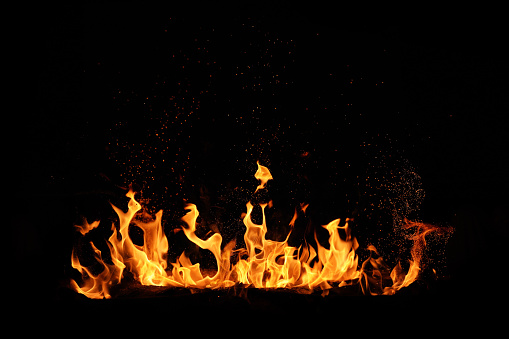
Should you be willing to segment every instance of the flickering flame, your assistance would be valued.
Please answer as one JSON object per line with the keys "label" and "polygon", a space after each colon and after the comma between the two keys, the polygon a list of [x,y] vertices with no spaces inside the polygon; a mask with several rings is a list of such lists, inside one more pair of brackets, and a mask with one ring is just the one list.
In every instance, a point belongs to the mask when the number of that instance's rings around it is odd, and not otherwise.
{"label": "flickering flame", "polygon": [[[240,284],[257,288],[290,288],[302,293],[310,293],[317,288],[327,293],[329,289],[360,282],[364,293],[377,294],[392,294],[416,280],[420,271],[420,260],[426,243],[425,235],[438,229],[431,225],[407,221],[405,227],[416,231],[413,237],[414,245],[411,251],[412,259],[407,273],[398,262],[390,274],[392,285],[383,287],[381,270],[387,267],[381,257],[373,258],[379,254],[371,244],[368,249],[373,254],[359,266],[357,251],[359,244],[351,232],[348,218],[340,227],[341,219],[336,219],[323,226],[329,233],[328,246],[322,246],[315,235],[316,248],[306,242],[298,248],[288,245],[290,232],[284,241],[274,241],[266,238],[267,230],[265,211],[273,203],[258,203],[262,213],[262,224],[256,224],[251,218],[254,206],[250,201],[246,205],[246,213],[242,216],[246,230],[244,236],[245,248],[233,250],[236,245],[233,240],[222,248],[222,235],[216,233],[204,240],[195,234],[199,212],[194,204],[188,204],[185,208],[188,212],[182,219],[187,226],[181,229],[187,238],[202,249],[210,251],[216,259],[216,271],[214,275],[203,274],[199,263],[192,263],[184,252],[169,268],[166,259],[169,244],[161,225],[162,211],[157,212],[152,221],[144,222],[135,217],[142,207],[135,199],[135,193],[131,188],[126,195],[129,199],[127,212],[111,204],[118,217],[118,224],[112,223],[112,233],[107,243],[110,252],[111,262],[103,260],[102,252],[90,243],[95,259],[102,267],[102,272],[96,274],[81,264],[75,249],[71,256],[72,267],[82,274],[82,285],[73,280],[70,287],[90,298],[111,298],[111,287],[120,283],[126,269],[142,285],[187,287],[192,288],[224,288]],[[255,192],[266,188],[267,181],[273,178],[268,168],[257,163],[258,167],[255,176],[260,182]],[[128,233],[131,223],[143,230],[144,241],[142,246],[134,244]],[[75,227],[83,236],[100,224],[99,220],[89,224],[85,221],[83,225]],[[299,214],[297,208],[289,226],[294,226]],[[300,212],[305,214],[308,204],[300,204]],[[238,256],[234,264],[231,259]]]}
{"label": "flickering flame", "polygon": [[421,261],[426,245],[426,235],[433,233],[449,233],[453,230],[449,227],[438,227],[430,224],[419,222],[410,221],[405,218],[403,228],[408,229],[415,229],[415,233],[409,238],[414,242],[410,252],[412,260],[409,260],[410,266],[407,273],[404,272],[399,261],[390,274],[390,276],[393,282],[393,286],[384,288],[384,294],[393,294],[398,290],[411,284],[417,279],[421,268]]}
{"label": "flickering flame", "polygon": [[256,173],[255,174],[255,178],[259,180],[260,180],[260,184],[257,188],[255,192],[261,189],[265,188],[266,184],[268,180],[272,180],[273,178],[267,167],[263,166],[262,167],[258,161],[257,160],[258,169]]}
{"label": "flickering flame", "polygon": [[91,224],[90,224],[85,220],[83,225],[75,225],[76,230],[80,232],[83,235],[87,234],[87,233],[93,229],[98,227],[100,222],[98,221],[100,220],[95,221]]}

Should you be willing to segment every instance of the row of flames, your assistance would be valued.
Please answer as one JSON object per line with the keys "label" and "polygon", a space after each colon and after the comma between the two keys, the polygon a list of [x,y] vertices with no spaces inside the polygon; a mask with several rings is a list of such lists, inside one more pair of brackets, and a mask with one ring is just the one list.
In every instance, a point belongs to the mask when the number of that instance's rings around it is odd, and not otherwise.
{"label": "row of flames", "polygon": [[[112,234],[107,243],[110,252],[111,264],[103,260],[101,251],[90,241],[96,259],[103,267],[101,273],[93,274],[90,269],[80,264],[76,250],[71,251],[72,266],[82,274],[82,285],[71,279],[71,288],[90,298],[111,298],[110,289],[121,282],[126,268],[141,285],[182,287],[204,289],[225,288],[240,284],[257,288],[290,288],[302,293],[309,293],[318,288],[326,293],[333,285],[339,287],[360,282],[364,294],[392,294],[415,281],[419,275],[422,252],[426,243],[425,236],[437,228],[427,224],[407,222],[405,227],[415,228],[409,269],[406,273],[398,262],[390,274],[392,285],[383,287],[381,270],[388,268],[371,244],[368,249],[373,254],[359,266],[356,250],[359,246],[348,225],[350,220],[346,219],[344,226],[340,226],[340,220],[336,219],[323,226],[329,233],[329,248],[321,246],[315,235],[317,249],[307,243],[298,248],[287,245],[290,234],[282,242],[266,239],[267,229],[265,215],[266,202],[260,204],[263,219],[261,224],[255,224],[251,218],[253,206],[249,201],[243,221],[246,228],[244,240],[247,247],[233,251],[236,242],[231,241],[222,248],[222,236],[217,232],[204,241],[195,234],[198,211],[195,205],[189,204],[185,207],[189,212],[181,219],[188,225],[182,229],[188,239],[203,249],[209,250],[214,255],[218,271],[212,276],[202,274],[199,263],[193,264],[184,252],[169,268],[166,258],[168,243],[161,224],[162,210],[156,213],[153,222],[144,222],[134,218],[141,206],[135,199],[133,190],[125,195],[130,198],[127,213],[111,204],[119,219],[119,229],[112,224]],[[269,169],[259,164],[254,177],[261,181],[255,192],[266,187],[267,181],[273,179]],[[142,228],[144,240],[142,246],[134,244],[129,235],[130,223]],[[77,231],[84,235],[99,225],[99,220],[91,223],[85,221],[83,225],[76,226]],[[234,252],[239,255],[235,265],[230,261]],[[294,225],[298,214],[296,210],[290,226]],[[300,208],[304,214],[308,205],[302,204]],[[338,232],[341,228],[346,236],[342,238]]]}

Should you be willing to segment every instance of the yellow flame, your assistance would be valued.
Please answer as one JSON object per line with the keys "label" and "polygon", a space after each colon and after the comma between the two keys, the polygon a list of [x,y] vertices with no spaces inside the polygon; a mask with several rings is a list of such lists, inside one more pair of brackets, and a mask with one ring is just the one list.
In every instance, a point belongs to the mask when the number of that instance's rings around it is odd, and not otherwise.
{"label": "yellow flame", "polygon": [[266,188],[265,187],[268,180],[272,180],[273,178],[268,168],[264,166],[260,165],[259,161],[257,161],[257,164],[258,168],[256,173],[255,174],[255,178],[259,180],[260,180],[260,185],[257,186],[256,192],[260,189]]}
{"label": "yellow flame", "polygon": [[[370,257],[359,266],[356,251],[359,245],[348,226],[352,219],[347,219],[342,227],[338,218],[323,226],[329,233],[328,247],[322,246],[315,235],[316,248],[306,243],[298,248],[289,245],[288,241],[291,231],[283,242],[266,239],[267,228],[265,213],[266,203],[259,204],[262,214],[262,224],[255,224],[251,218],[254,207],[251,201],[247,203],[243,221],[246,228],[244,236],[245,248],[234,250],[235,242],[231,241],[221,249],[222,235],[215,233],[204,241],[195,234],[199,213],[195,205],[189,204],[184,208],[189,211],[182,219],[187,226],[181,229],[187,238],[202,249],[211,251],[216,261],[216,274],[203,276],[199,263],[193,263],[184,253],[168,268],[166,257],[168,249],[168,242],[161,223],[163,211],[157,212],[151,222],[143,222],[134,218],[142,207],[135,199],[135,192],[130,189],[126,196],[130,198],[126,212],[111,204],[118,217],[118,224],[112,223],[112,234],[107,242],[112,264],[104,262],[100,250],[90,243],[96,260],[103,266],[102,272],[95,275],[80,263],[76,252],[73,248],[71,256],[72,267],[81,273],[83,282],[81,286],[75,281],[71,280],[71,286],[74,290],[91,298],[111,298],[110,288],[121,282],[125,268],[132,273],[135,279],[144,285],[163,286],[176,286],[198,288],[221,288],[241,284],[258,288],[291,288],[308,293],[317,288],[326,291],[335,285],[342,286],[363,280],[361,286],[364,293],[377,294],[393,294],[398,290],[409,285],[417,279],[420,269],[419,265],[426,234],[434,230],[433,226],[421,223],[407,222],[406,227],[416,229],[412,251],[412,259],[409,271],[405,273],[399,263],[390,274],[394,285],[383,288],[380,270],[385,267],[382,258],[375,259]],[[266,187],[267,181],[273,179],[269,169],[258,162],[258,169],[254,176],[261,181],[255,192]],[[143,246],[135,245],[128,234],[131,223],[143,229]],[[86,221],[76,228],[83,236],[99,225],[99,220],[90,224]],[[293,227],[298,217],[297,208],[289,225]],[[236,253],[239,259],[232,266],[231,259],[232,253]],[[308,205],[301,203],[300,210],[305,213]],[[371,245],[367,249],[378,256],[376,249]],[[369,281],[376,281],[378,286],[370,288]],[[369,266],[372,272],[368,275],[365,269]],[[340,229],[344,239],[339,234]]]}

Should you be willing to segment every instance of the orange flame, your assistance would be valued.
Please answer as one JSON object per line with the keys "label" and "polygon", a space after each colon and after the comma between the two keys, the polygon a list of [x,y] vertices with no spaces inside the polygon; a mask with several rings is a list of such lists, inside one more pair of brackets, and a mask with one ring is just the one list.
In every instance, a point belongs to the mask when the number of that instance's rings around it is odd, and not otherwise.
{"label": "orange flame", "polygon": [[267,167],[260,165],[259,161],[257,161],[258,168],[256,173],[255,174],[255,178],[259,180],[260,180],[261,184],[257,186],[256,192],[260,189],[266,188],[265,187],[268,180],[272,180],[273,178],[270,172]]}
{"label": "orange flame", "polygon": [[[420,261],[426,241],[424,236],[438,228],[423,223],[407,222],[405,227],[417,229],[413,238],[412,259],[409,271],[405,273],[399,263],[392,271],[390,275],[394,285],[382,289],[381,269],[385,266],[382,259],[369,258],[359,267],[356,251],[360,244],[351,234],[349,223],[352,219],[346,219],[342,227],[338,218],[323,226],[329,233],[329,248],[320,245],[315,232],[316,248],[306,243],[298,248],[289,245],[288,241],[291,231],[283,242],[266,239],[267,228],[265,213],[266,203],[258,204],[262,212],[262,224],[255,224],[251,217],[254,207],[251,201],[247,203],[243,222],[246,228],[244,239],[246,247],[233,251],[235,241],[230,242],[221,250],[222,236],[216,233],[204,240],[195,235],[199,213],[195,205],[189,204],[184,208],[189,211],[182,219],[187,226],[182,229],[187,238],[202,249],[209,250],[215,256],[217,271],[211,276],[202,274],[199,263],[193,263],[184,253],[168,268],[166,257],[168,242],[161,223],[162,211],[157,212],[153,221],[143,222],[134,218],[142,207],[135,199],[135,193],[130,189],[126,196],[130,198],[126,212],[111,204],[118,217],[118,227],[112,223],[112,234],[107,242],[111,258],[111,264],[104,261],[100,250],[91,243],[95,258],[103,267],[102,273],[95,275],[80,263],[76,251],[73,250],[71,257],[72,267],[81,272],[83,282],[81,286],[75,281],[71,280],[71,286],[74,290],[91,298],[111,298],[110,288],[121,282],[125,268],[129,271],[137,281],[143,285],[188,287],[195,288],[223,288],[240,284],[257,288],[293,288],[302,293],[310,293],[316,288],[327,291],[335,285],[339,287],[364,280],[361,286],[364,293],[379,294],[392,294],[416,280],[420,270]],[[258,169],[254,176],[261,181],[255,192],[266,187],[267,181],[273,179],[267,167],[261,166],[257,161]],[[143,229],[144,241],[142,246],[134,244],[128,233],[131,223]],[[99,225],[99,220],[89,224],[85,220],[84,225],[75,227],[83,236]],[[298,216],[297,209],[289,225],[293,227]],[[237,253],[238,259],[235,264],[231,264],[232,253]],[[370,288],[367,281],[377,281],[378,286]],[[305,214],[308,204],[301,204],[300,209]],[[367,249],[377,254],[375,248],[370,245]],[[373,271],[369,276],[366,272],[369,265]],[[340,236],[339,230],[345,234],[344,239]]]}
{"label": "orange flame", "polygon": [[444,235],[453,231],[450,227],[438,227],[430,224],[419,222],[410,221],[405,218],[403,228],[406,229],[415,229],[415,233],[409,238],[414,242],[410,252],[412,260],[409,260],[410,266],[407,273],[403,271],[400,261],[389,274],[393,282],[393,286],[384,288],[384,294],[392,294],[404,287],[406,287],[413,283],[418,277],[421,270],[421,262],[424,251],[426,247],[426,236],[431,233],[440,233]]}

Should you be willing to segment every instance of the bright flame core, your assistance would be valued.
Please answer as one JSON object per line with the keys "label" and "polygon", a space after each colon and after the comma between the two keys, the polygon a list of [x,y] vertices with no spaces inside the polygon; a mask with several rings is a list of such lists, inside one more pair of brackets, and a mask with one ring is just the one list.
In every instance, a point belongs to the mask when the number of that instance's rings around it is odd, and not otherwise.
{"label": "bright flame core", "polygon": [[[390,274],[392,285],[383,287],[380,270],[387,267],[381,258],[375,259],[371,256],[359,267],[356,251],[359,246],[349,227],[349,218],[342,227],[338,218],[323,226],[329,233],[329,248],[321,246],[315,232],[316,248],[306,243],[298,248],[288,245],[289,233],[285,240],[280,242],[266,239],[267,228],[264,210],[273,202],[259,204],[262,212],[262,224],[255,224],[251,217],[254,206],[248,201],[243,222],[246,228],[244,239],[246,247],[233,251],[236,242],[231,242],[222,247],[222,237],[218,232],[204,240],[195,235],[196,223],[199,213],[195,205],[189,203],[185,209],[189,211],[182,219],[188,226],[182,229],[187,238],[201,248],[210,251],[215,257],[217,270],[214,276],[203,276],[199,263],[193,264],[184,252],[169,268],[166,259],[169,244],[161,224],[162,210],[155,214],[153,221],[143,222],[134,218],[142,206],[134,199],[135,193],[130,189],[126,196],[130,199],[127,212],[111,204],[119,219],[118,228],[112,223],[112,234],[107,243],[110,252],[111,264],[104,261],[100,250],[91,242],[95,260],[103,266],[101,273],[95,274],[86,267],[82,266],[74,249],[71,256],[72,267],[82,273],[82,285],[71,279],[71,287],[76,291],[90,298],[111,298],[110,289],[121,282],[125,268],[143,285],[188,287],[193,288],[225,288],[240,284],[257,288],[290,288],[302,293],[310,293],[318,287],[325,295],[334,285],[339,287],[360,282],[364,294],[392,294],[416,280],[419,274],[422,251],[426,244],[425,235],[438,229],[428,224],[407,222],[406,227],[416,229],[409,270],[405,274],[399,262]],[[258,169],[254,177],[261,181],[255,192],[266,188],[267,181],[273,178],[268,168],[257,163]],[[131,222],[142,229],[144,236],[143,246],[134,244],[128,233]],[[89,224],[85,221],[84,225],[76,226],[77,231],[84,235],[99,225],[99,220]],[[297,209],[289,225],[293,227],[298,215]],[[231,259],[234,252],[239,258],[233,265]],[[304,214],[308,205],[301,204],[300,211]],[[371,244],[367,249],[377,254],[376,250]],[[341,237],[339,231],[346,236]]]}

